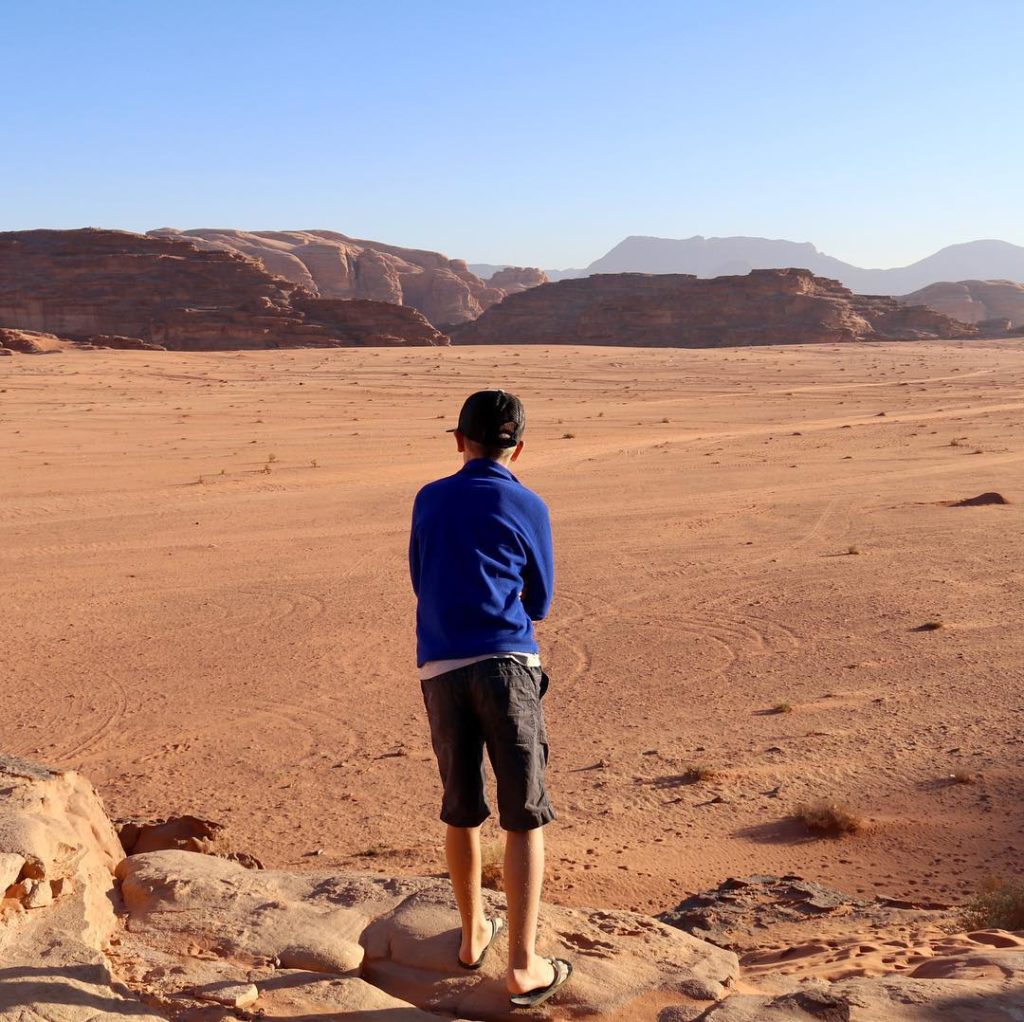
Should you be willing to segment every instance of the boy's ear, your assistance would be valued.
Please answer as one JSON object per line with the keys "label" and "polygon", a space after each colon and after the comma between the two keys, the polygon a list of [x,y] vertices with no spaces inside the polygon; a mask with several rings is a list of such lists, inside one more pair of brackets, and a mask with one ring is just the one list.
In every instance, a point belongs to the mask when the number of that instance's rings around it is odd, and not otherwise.
{"label": "boy's ear", "polygon": [[512,462],[516,461],[522,451],[524,445],[524,441],[520,440],[518,443],[510,458]]}
{"label": "boy's ear", "polygon": [[456,429],[453,434],[457,445],[457,450],[461,453],[465,451],[465,436]]}

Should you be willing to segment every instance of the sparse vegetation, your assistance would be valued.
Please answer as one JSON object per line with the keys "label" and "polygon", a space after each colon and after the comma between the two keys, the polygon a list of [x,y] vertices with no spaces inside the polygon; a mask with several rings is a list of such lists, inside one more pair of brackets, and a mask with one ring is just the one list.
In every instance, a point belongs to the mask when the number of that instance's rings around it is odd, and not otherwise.
{"label": "sparse vegetation", "polygon": [[969,771],[961,768],[953,772],[950,776],[950,780],[956,784],[969,785],[977,783],[977,776]]}
{"label": "sparse vegetation", "polygon": [[933,631],[941,629],[944,627],[943,622],[936,620],[929,620],[915,627],[912,631],[921,632]]}
{"label": "sparse vegetation", "polygon": [[503,861],[504,853],[503,844],[499,841],[493,841],[482,846],[481,853],[481,882],[483,887],[497,891],[504,891],[503,870]]}
{"label": "sparse vegetation", "polygon": [[861,552],[858,546],[850,544],[847,548],[846,555],[859,555]]}
{"label": "sparse vegetation", "polygon": [[843,805],[832,800],[821,800],[816,802],[802,805],[797,808],[795,815],[810,831],[821,836],[838,837],[848,834],[856,834],[864,828],[863,820]]}
{"label": "sparse vegetation", "polygon": [[353,853],[353,857],[362,858],[375,858],[383,856],[389,851],[386,846],[378,844]]}
{"label": "sparse vegetation", "polygon": [[705,764],[690,764],[685,767],[680,776],[685,783],[696,783],[714,780],[721,776],[721,772],[718,768]]}
{"label": "sparse vegetation", "polygon": [[772,712],[776,714],[787,714],[793,712],[793,706],[788,702],[781,702],[772,707]]}
{"label": "sparse vegetation", "polygon": [[267,463],[272,464],[276,462],[277,458],[276,454],[270,453],[267,458]]}
{"label": "sparse vegetation", "polygon": [[315,459],[311,459],[310,463],[310,467],[315,469],[319,467],[318,460],[314,458]]}
{"label": "sparse vegetation", "polygon": [[1024,929],[1024,879],[1019,878],[1009,881],[993,879],[986,882],[977,896],[961,909],[960,921],[965,930],[990,929],[1000,929],[1014,931]]}
{"label": "sparse vegetation", "polygon": [[567,432],[562,434],[562,439],[574,439],[576,435],[571,432]]}

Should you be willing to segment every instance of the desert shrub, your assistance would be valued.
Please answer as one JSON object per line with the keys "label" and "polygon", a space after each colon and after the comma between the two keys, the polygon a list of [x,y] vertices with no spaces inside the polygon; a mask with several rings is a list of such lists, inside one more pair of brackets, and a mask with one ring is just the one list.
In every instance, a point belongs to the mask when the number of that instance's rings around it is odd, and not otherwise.
{"label": "desert shrub", "polygon": [[715,767],[705,764],[690,764],[685,767],[681,775],[682,780],[687,783],[695,783],[713,780],[721,777],[721,771]]}
{"label": "desert shrub", "polygon": [[844,806],[831,800],[822,800],[799,806],[795,815],[811,832],[824,836],[834,837],[861,832],[863,828],[863,820]]}
{"label": "desert shrub", "polygon": [[960,922],[966,930],[989,929],[1000,929],[1013,931],[1024,930],[1024,879],[1019,878],[1008,881],[993,879],[988,880],[974,899],[960,910]]}
{"label": "desert shrub", "polygon": [[504,891],[503,872],[503,845],[499,840],[483,845],[481,851],[481,882],[483,887],[498,891]]}

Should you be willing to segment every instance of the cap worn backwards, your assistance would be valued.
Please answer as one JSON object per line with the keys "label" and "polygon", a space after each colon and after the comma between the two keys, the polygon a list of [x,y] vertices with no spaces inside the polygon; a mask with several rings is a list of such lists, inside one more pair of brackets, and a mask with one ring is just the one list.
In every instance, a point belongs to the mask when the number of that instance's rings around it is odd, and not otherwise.
{"label": "cap worn backwards", "polygon": [[507,448],[516,446],[521,441],[525,426],[525,410],[521,402],[516,396],[501,390],[488,390],[474,393],[467,398],[462,407],[456,429],[448,432],[458,431],[470,440],[488,447]]}

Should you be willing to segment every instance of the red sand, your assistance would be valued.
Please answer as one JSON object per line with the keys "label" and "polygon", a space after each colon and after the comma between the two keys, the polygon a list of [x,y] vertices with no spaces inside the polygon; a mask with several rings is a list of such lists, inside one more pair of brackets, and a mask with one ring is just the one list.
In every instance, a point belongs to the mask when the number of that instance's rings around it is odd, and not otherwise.
{"label": "red sand", "polygon": [[[0,737],[7,751],[88,772],[116,816],[192,812],[229,824],[237,843],[273,865],[420,872],[441,870],[438,788],[413,662],[413,605],[405,561],[409,507],[419,484],[459,467],[447,426],[469,390],[500,384],[521,393],[531,418],[519,475],[551,504],[560,573],[553,614],[540,633],[550,677],[551,787],[561,820],[550,828],[548,899],[658,911],[732,874],[793,872],[853,891],[957,901],[983,877],[1018,874],[1022,863],[1024,619],[1024,341],[711,350],[478,348],[189,354],[105,352],[10,357],[0,363],[0,691],[5,707]],[[801,802],[835,798],[868,821],[862,835],[815,841],[786,819]],[[1006,495],[1009,506],[950,508],[944,503],[991,490]],[[681,784],[689,764],[717,766],[717,779]],[[951,783],[958,769],[977,782]]]}

